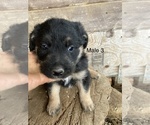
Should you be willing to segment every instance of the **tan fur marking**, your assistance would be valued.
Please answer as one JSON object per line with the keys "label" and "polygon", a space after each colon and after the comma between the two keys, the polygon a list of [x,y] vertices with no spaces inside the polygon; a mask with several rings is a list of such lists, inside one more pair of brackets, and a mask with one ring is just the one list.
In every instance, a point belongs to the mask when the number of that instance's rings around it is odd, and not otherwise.
{"label": "tan fur marking", "polygon": [[67,45],[68,46],[71,40],[72,39],[68,36],[67,36],[64,41],[65,45]]}
{"label": "tan fur marking", "polygon": [[85,70],[75,73],[72,74],[72,78],[77,79],[82,79],[86,77],[86,75],[87,71]]}
{"label": "tan fur marking", "polygon": [[71,40],[71,38],[69,36],[65,38],[65,42],[66,40],[67,42]]}
{"label": "tan fur marking", "polygon": [[60,107],[60,98],[59,94],[60,90],[60,86],[57,84],[53,84],[52,89],[51,87],[51,92],[49,94],[49,102],[47,106],[47,110],[50,116],[51,115],[55,115],[58,111]]}
{"label": "tan fur marking", "polygon": [[77,85],[79,89],[79,93],[80,99],[82,106],[83,107],[85,111],[93,111],[94,109],[94,105],[90,95],[90,87],[88,91],[87,91],[83,88],[82,81],[78,81]]}
{"label": "tan fur marking", "polygon": [[82,55],[83,51],[83,47],[82,45],[79,49],[79,54],[77,58],[77,62],[78,62]]}

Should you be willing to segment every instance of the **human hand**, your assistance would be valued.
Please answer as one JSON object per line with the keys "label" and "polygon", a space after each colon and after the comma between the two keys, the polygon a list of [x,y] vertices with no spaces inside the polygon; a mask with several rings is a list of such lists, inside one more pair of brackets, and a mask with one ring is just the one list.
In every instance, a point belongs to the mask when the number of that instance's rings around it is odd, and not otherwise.
{"label": "human hand", "polygon": [[19,72],[19,65],[16,63],[15,63],[13,55],[11,55],[5,52],[0,52],[0,60],[1,58],[0,63],[0,84],[1,88],[0,86],[0,91],[8,89],[18,85],[24,84],[28,82],[28,76]]}
{"label": "human hand", "polygon": [[36,55],[32,54],[34,53],[29,52],[28,55],[28,79],[29,77],[28,82],[28,89],[29,91],[35,88],[40,85],[41,85],[45,83],[56,81],[57,80],[51,79],[47,77],[43,74],[40,72],[40,66],[38,62],[37,61]]}

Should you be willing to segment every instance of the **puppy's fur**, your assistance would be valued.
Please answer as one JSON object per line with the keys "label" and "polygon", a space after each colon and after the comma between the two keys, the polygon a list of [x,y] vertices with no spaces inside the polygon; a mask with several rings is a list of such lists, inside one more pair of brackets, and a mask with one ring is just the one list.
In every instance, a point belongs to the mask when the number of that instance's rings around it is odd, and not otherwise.
{"label": "puppy's fur", "polygon": [[6,52],[14,57],[14,62],[19,64],[19,69],[21,73],[27,74],[28,70],[28,61],[27,63],[28,55],[28,24],[27,22],[23,22],[25,23],[17,24],[13,25],[9,27],[9,28],[2,36],[2,49],[5,53]]}
{"label": "puppy's fur", "polygon": [[49,102],[47,108],[49,115],[54,115],[59,111],[60,107],[60,99],[59,94],[60,90],[60,86],[68,87],[75,84],[78,86],[80,95],[80,100],[83,108],[88,111],[92,111],[94,109],[94,105],[91,99],[90,94],[90,74],[88,70],[88,60],[86,54],[84,53],[84,49],[85,49],[88,43],[88,36],[80,22],[73,22],[63,19],[52,18],[42,23],[35,26],[34,29],[30,35],[30,51],[35,51],[36,55],[37,53],[38,60],[40,64],[40,69],[43,74],[50,78],[57,78],[61,79],[60,81],[49,83],[48,91],[49,97]]}

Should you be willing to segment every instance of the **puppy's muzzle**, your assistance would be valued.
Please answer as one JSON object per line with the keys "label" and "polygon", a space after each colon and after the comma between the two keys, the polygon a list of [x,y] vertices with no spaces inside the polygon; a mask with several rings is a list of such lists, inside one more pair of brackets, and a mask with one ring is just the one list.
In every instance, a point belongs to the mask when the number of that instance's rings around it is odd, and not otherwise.
{"label": "puppy's muzzle", "polygon": [[52,75],[55,77],[61,77],[64,73],[64,69],[61,67],[57,67],[52,70]]}

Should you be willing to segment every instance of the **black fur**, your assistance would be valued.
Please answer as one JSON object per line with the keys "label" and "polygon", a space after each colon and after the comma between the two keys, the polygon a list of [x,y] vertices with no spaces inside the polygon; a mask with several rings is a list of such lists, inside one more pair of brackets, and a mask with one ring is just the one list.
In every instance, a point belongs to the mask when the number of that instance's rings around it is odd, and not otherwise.
{"label": "black fur", "polygon": [[[60,78],[64,78],[74,72],[79,72],[79,71],[87,69],[88,65],[88,61],[86,56],[83,52],[82,55],[79,61],[77,63],[77,57],[79,53],[79,47],[81,46],[86,47],[89,39],[85,39],[84,35],[88,36],[81,24],[82,23],[72,22],[62,19],[50,19],[41,24],[36,25],[34,29],[30,35],[30,51],[34,51],[36,46],[37,48],[37,54],[38,58],[41,63],[41,72],[47,76],[51,78],[55,78],[56,77],[52,76],[51,71],[56,67],[62,65],[65,70],[65,74]],[[73,45],[74,47],[74,51],[69,53],[68,48]],[[65,42],[68,42],[68,44],[64,42],[67,37],[71,37],[71,40]],[[48,46],[45,48],[43,47]]]}
{"label": "black fur", "polygon": [[2,36],[2,49],[3,51],[8,53],[9,54],[13,55],[15,58],[14,62],[18,63],[20,67],[18,68],[20,68],[20,72],[26,74],[27,74],[28,70],[28,61],[27,63],[28,57],[28,24],[27,22],[23,22],[25,23],[17,24],[13,25],[9,27],[8,31],[5,32]]}
{"label": "black fur", "polygon": [[[63,80],[56,82],[56,83],[66,87],[73,85],[79,80],[83,81],[83,83],[84,89],[88,91],[88,90],[90,86],[90,74],[88,70],[88,60],[86,54],[84,53],[84,49],[85,49],[88,43],[88,36],[81,23],[77,22],[73,22],[63,19],[59,19],[53,18],[35,26],[34,29],[30,35],[30,51],[35,51],[36,55],[37,53],[38,60],[40,64],[40,69],[43,74],[50,78],[59,78]],[[72,74],[81,72],[82,71],[86,71],[85,77],[79,79],[77,78],[71,78],[68,84],[65,84],[65,80],[64,79],[68,77],[68,76],[72,76]],[[79,56],[80,52],[80,48],[82,51],[80,58]],[[58,68],[59,66],[59,73],[55,72]],[[54,84],[50,83],[49,86],[50,87]]]}

